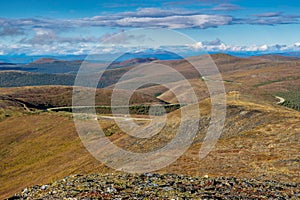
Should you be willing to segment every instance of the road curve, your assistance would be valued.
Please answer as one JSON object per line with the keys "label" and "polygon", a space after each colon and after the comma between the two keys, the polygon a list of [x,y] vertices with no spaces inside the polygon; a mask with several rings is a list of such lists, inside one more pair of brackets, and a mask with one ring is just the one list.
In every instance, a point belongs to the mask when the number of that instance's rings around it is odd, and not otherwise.
{"label": "road curve", "polygon": [[277,103],[277,104],[281,104],[285,102],[285,99],[281,97],[277,96],[274,97],[280,101],[278,102]]}

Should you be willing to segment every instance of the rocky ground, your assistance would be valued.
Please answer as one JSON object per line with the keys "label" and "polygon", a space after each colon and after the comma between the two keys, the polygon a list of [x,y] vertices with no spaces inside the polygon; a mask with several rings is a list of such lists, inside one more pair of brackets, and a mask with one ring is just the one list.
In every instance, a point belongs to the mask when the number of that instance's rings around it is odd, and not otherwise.
{"label": "rocky ground", "polygon": [[300,185],[293,183],[281,183],[273,181],[262,181],[251,179],[223,178],[211,178],[207,176],[201,177],[194,177],[171,174],[166,174],[162,175],[158,174],[147,173],[142,175],[126,174],[100,174],[78,175],[73,175],[52,183],[43,185],[37,185],[24,190],[8,199],[300,199]]}

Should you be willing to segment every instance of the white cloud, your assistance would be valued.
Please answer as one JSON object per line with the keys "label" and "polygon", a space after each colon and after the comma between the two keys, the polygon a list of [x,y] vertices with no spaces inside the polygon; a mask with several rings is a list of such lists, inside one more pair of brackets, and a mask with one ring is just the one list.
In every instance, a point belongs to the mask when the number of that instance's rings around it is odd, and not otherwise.
{"label": "white cloud", "polygon": [[180,10],[181,9],[167,10],[156,8],[141,8],[134,12],[123,12],[107,15],[103,15],[85,18],[69,19],[51,19],[39,18],[17,19],[0,18],[0,26],[19,28],[35,28],[37,27],[47,29],[59,29],[61,30],[79,27],[99,26],[104,27],[135,27],[139,28],[144,27],[154,27],[159,28],[163,27],[168,28],[208,28],[231,24],[233,17],[216,14],[204,14],[198,11]]}
{"label": "white cloud", "polygon": [[227,52],[272,52],[291,51],[299,51],[300,49],[300,43],[296,43],[290,46],[286,45],[274,44],[276,45],[265,45],[267,44],[259,45],[242,46],[236,45],[228,45],[224,43],[221,40],[217,39],[215,40],[210,42],[206,41],[202,42],[197,42],[193,45],[189,45],[190,48],[195,50],[197,51],[202,50],[200,51],[216,52],[220,51]]}
{"label": "white cloud", "polygon": [[234,4],[224,3],[222,4],[220,4],[214,7],[212,10],[219,11],[228,11],[239,10],[242,8],[239,6]]}
{"label": "white cloud", "polygon": [[298,42],[293,45],[296,47],[300,47],[300,42]]}
{"label": "white cloud", "polygon": [[190,47],[192,47],[192,48],[197,50],[202,49],[204,49],[204,47],[202,43],[203,42],[196,42],[196,43],[191,45]]}
{"label": "white cloud", "polygon": [[85,24],[87,23],[96,25],[100,26],[103,25],[119,27],[135,27],[142,28],[140,27],[155,28],[169,28],[173,29],[188,28],[207,28],[220,26],[230,24],[233,18],[229,16],[217,15],[196,14],[190,15],[175,15],[169,16],[164,16],[160,17],[156,16],[136,16],[138,15],[130,16],[126,16],[119,19],[111,19],[113,20],[107,19],[103,20],[103,17],[99,16],[91,19],[84,19],[81,24]]}

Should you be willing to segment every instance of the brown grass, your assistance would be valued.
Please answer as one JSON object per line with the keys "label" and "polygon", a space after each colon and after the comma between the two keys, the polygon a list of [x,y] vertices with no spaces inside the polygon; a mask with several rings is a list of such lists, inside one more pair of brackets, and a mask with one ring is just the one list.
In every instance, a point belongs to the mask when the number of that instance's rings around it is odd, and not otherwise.
{"label": "brown grass", "polygon": [[0,129],[1,161],[0,170],[1,174],[0,179],[0,198],[8,197],[8,194],[12,195],[15,192],[27,186],[38,184],[46,183],[65,176],[76,173],[87,173],[96,170],[100,172],[106,169],[86,151],[82,145],[78,136],[74,128],[73,121],[67,116],[55,114],[42,113],[44,114],[22,116],[9,118],[4,121],[0,122]]}

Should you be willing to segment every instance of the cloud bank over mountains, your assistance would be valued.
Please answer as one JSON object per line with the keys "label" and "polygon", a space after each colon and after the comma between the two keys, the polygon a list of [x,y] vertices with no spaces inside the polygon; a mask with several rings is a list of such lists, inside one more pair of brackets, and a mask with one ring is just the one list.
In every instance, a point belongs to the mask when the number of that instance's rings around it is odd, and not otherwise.
{"label": "cloud bank over mountains", "polygon": [[[125,32],[114,38],[114,42],[119,43],[119,45],[108,45],[104,42],[106,37],[110,37],[110,35],[105,35],[99,38],[66,38],[58,36],[52,33],[48,33],[37,35],[33,38],[26,40],[24,38],[23,42],[13,45],[0,45],[0,55],[15,54],[40,55],[51,55],[49,54],[66,55],[71,54],[75,55],[88,54],[95,49],[97,49],[97,53],[112,54],[121,52],[144,51],[149,48],[146,46],[140,46],[136,47],[128,46],[129,42],[132,41],[136,42],[145,39],[145,36],[141,35],[137,36],[133,35],[129,35]],[[300,51],[300,42],[292,45],[282,45],[278,44],[270,45],[262,44],[264,45],[249,45],[251,46],[230,45],[226,44],[217,38],[217,40],[197,42],[191,45],[189,44],[181,46],[158,46],[157,50],[173,51],[175,49],[180,52],[188,54],[192,52],[244,52],[276,53],[287,52]]]}

